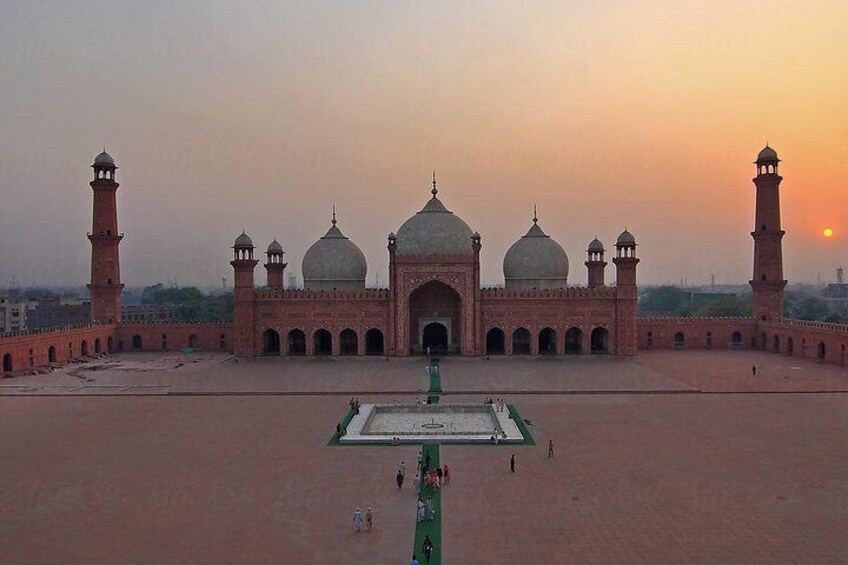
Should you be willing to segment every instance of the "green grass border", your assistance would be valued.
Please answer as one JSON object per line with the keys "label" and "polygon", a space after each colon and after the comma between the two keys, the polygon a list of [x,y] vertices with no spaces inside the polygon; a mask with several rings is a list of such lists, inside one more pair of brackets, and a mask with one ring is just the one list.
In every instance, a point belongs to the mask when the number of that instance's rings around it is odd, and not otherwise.
{"label": "green grass border", "polygon": [[[536,443],[532,435],[514,405],[506,405],[511,417],[516,424],[520,432],[522,433],[524,440],[520,445],[536,446]],[[517,445],[515,444],[502,444],[505,445]]]}
{"label": "green grass border", "polygon": [[[435,511],[434,519],[417,522],[417,497],[416,501],[416,526],[414,540],[413,551],[419,562],[423,565],[427,562],[421,549],[424,541],[425,535],[429,535],[434,545],[434,549],[431,555],[430,565],[440,565],[442,551],[441,520],[442,512],[441,491],[437,491],[431,487],[424,487],[422,478],[419,494],[422,499],[432,498]],[[431,467],[440,466],[440,444],[422,444],[422,459],[427,453],[431,454]]]}
{"label": "green grass border", "polygon": [[[326,445],[329,446],[348,446],[353,444],[341,444],[339,440],[339,436],[337,432],[334,431],[332,436]],[[349,425],[355,414],[353,410],[349,409],[347,414],[341,422],[342,426],[346,429]],[[360,447],[363,444],[359,444]],[[389,443],[384,444],[388,445]]]}

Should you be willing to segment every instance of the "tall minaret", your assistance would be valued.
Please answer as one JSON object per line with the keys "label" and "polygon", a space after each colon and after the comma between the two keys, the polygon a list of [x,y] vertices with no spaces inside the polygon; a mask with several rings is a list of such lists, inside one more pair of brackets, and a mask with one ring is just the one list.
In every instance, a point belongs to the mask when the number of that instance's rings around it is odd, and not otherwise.
{"label": "tall minaret", "polygon": [[626,229],[618,237],[615,245],[616,249],[616,255],[613,259],[616,269],[616,334],[614,352],[620,355],[635,355],[637,347],[637,287],[636,270],[639,260],[636,256],[636,250],[637,244],[634,236]]}
{"label": "tall minaret", "polygon": [[753,277],[750,282],[753,292],[752,314],[757,320],[781,320],[783,313],[783,292],[787,282],[783,277],[782,252],[782,239],[785,233],[781,228],[779,188],[782,178],[778,174],[778,157],[775,151],[767,145],[759,153],[756,161],[757,173],[753,181],[756,187],[756,202],[755,227],[751,234],[754,240],[754,256]]}
{"label": "tall minaret", "polygon": [[91,273],[90,282],[87,286],[90,292],[92,320],[108,324],[121,322],[121,293],[124,286],[120,281],[119,252],[119,244],[124,236],[118,232],[116,202],[116,192],[119,185],[115,180],[116,165],[112,157],[104,151],[97,156],[92,166],[94,173],[94,179],[90,184],[93,191],[93,215],[92,232],[87,235],[92,244]]}
{"label": "tall minaret", "polygon": [[251,357],[256,355],[256,346],[254,332],[255,328],[254,289],[254,269],[259,261],[254,258],[254,246],[251,238],[243,231],[235,240],[233,247],[233,259],[230,263],[234,270],[234,343],[233,352],[238,357]]}

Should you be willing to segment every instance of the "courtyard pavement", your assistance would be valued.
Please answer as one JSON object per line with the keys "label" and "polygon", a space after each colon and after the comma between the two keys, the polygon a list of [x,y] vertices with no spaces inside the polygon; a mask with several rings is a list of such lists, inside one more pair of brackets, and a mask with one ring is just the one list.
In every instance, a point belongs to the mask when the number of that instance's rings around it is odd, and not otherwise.
{"label": "courtyard pavement", "polygon": [[[353,393],[363,402],[412,402],[428,388],[423,360],[235,360],[218,354],[124,354],[42,375],[0,380],[0,563],[408,563],[412,553],[416,500],[409,483],[399,492],[393,478],[401,459],[414,470],[416,446],[326,446]],[[848,557],[848,370],[768,353],[745,352],[649,352],[632,359],[445,359],[442,364],[443,403],[477,401],[489,396],[504,397],[530,421],[537,446],[441,446],[441,459],[451,467],[453,478],[442,494],[442,563],[846,563]],[[354,507],[375,507],[374,531],[354,534],[351,520]],[[555,441],[556,457],[546,458],[548,438]],[[509,455],[516,453],[516,474],[509,473]]]}

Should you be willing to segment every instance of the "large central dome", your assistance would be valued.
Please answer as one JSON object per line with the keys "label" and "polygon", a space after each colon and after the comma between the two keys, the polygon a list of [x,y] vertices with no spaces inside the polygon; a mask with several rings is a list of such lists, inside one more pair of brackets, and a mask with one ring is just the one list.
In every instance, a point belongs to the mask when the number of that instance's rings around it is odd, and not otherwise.
{"label": "large central dome", "polygon": [[399,228],[396,238],[396,255],[473,255],[472,240],[472,230],[463,220],[448,210],[436,196],[437,192],[434,180],[433,196],[427,203],[422,210],[410,218]]}

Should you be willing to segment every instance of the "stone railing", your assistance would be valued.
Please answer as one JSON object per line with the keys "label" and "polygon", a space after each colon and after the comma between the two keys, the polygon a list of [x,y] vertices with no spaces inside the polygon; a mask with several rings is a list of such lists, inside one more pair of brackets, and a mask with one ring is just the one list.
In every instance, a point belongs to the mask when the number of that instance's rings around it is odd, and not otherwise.
{"label": "stone railing", "polygon": [[71,325],[58,326],[13,332],[0,332],[0,338],[7,338],[27,336],[50,333],[56,333],[71,330],[97,327],[103,325],[99,322],[86,322],[88,323],[69,324]]}
{"label": "stone railing", "polygon": [[818,330],[843,333],[848,333],[848,324],[826,322],[794,319],[783,319],[779,321],[760,322],[767,327],[789,327],[810,330]]}
{"label": "stone railing", "polygon": [[491,288],[489,287],[481,289],[481,299],[506,299],[510,298],[529,299],[566,298],[603,298],[608,299],[616,297],[617,291],[615,287],[604,287],[591,288],[587,287],[570,287],[551,289],[509,290],[502,288]]}
{"label": "stone railing", "polygon": [[390,296],[390,289],[369,289],[347,290],[291,290],[264,288],[255,289],[254,295],[256,299],[316,300],[318,299],[349,300],[388,300]]}

